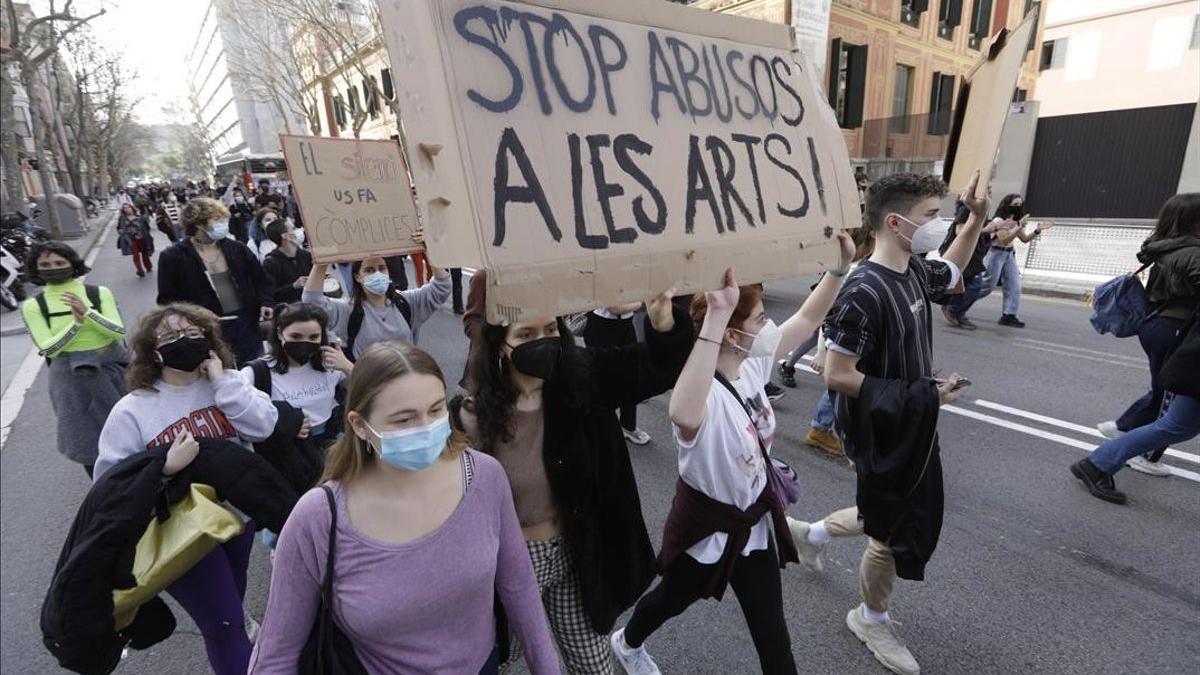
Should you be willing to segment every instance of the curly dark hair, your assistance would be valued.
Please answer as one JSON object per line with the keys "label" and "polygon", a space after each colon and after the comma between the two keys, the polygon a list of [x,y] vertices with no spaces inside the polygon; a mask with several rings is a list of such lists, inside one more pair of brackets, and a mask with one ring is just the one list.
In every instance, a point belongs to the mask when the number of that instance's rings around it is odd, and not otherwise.
{"label": "curly dark hair", "polygon": [[940,177],[911,173],[896,173],[884,177],[874,182],[868,187],[866,196],[865,225],[872,231],[879,231],[887,214],[908,212],[918,201],[931,197],[943,198],[947,192],[947,187]]}
{"label": "curly dark hair", "polygon": [[76,278],[86,275],[90,270],[76,250],[68,244],[56,241],[34,243],[25,261],[26,276],[31,283],[38,285],[45,285],[45,281],[40,276],[37,264],[38,259],[45,254],[53,254],[61,256],[71,264]]}
{"label": "curly dark hair", "polygon": [[[289,304],[280,302],[274,309],[274,317],[268,341],[270,353],[275,363],[272,369],[281,374],[288,372],[290,365],[289,357],[283,347],[281,336],[282,331],[292,324],[307,321],[317,321],[321,330],[321,345],[329,344],[328,333],[328,315],[322,307],[312,303],[298,302]],[[314,370],[325,371],[322,361],[318,358],[311,364]]]}
{"label": "curly dark hair", "polygon": [[[497,444],[511,440],[514,433],[512,418],[518,394],[510,373],[512,366],[508,359],[502,356],[502,348],[507,339],[510,327],[484,324],[478,352],[469,365],[468,388],[473,398],[474,413],[478,421],[478,436],[475,440],[482,452],[493,454]],[[572,408],[582,407],[589,376],[588,360],[585,355],[585,349],[578,346],[563,317],[558,317],[557,321],[562,349],[560,360],[551,379],[546,382],[543,389],[544,408],[550,401]]]}
{"label": "curly dark hair", "polygon": [[[1017,193],[1011,193],[1004,196],[999,202],[993,216],[1004,220],[1011,219],[1018,220],[1027,213],[1027,209],[1024,209],[1024,200],[1023,196]],[[1022,202],[1022,208],[1019,209],[1013,206],[1012,202],[1020,198]]]}
{"label": "curly dark hair", "polygon": [[126,372],[127,389],[131,392],[140,389],[153,389],[155,384],[161,379],[163,366],[157,353],[157,328],[162,321],[172,316],[179,316],[202,330],[211,343],[214,350],[226,369],[234,367],[234,360],[231,349],[222,336],[218,317],[210,311],[200,306],[188,303],[173,303],[152,310],[141,317],[129,340],[131,359]]}

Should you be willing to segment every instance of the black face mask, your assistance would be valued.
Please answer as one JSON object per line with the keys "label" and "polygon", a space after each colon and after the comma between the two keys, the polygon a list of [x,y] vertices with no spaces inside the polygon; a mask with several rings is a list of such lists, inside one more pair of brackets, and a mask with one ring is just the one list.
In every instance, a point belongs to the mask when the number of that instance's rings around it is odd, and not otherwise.
{"label": "black face mask", "polygon": [[72,279],[75,274],[73,267],[58,268],[42,270],[38,270],[38,275],[45,283],[57,283],[66,281]]}
{"label": "black face mask", "polygon": [[302,364],[313,362],[318,358],[321,353],[322,345],[317,343],[302,341],[286,342],[282,344],[284,352],[293,360],[297,363]]}
{"label": "black face mask", "polygon": [[211,356],[212,347],[210,341],[206,338],[196,338],[184,337],[158,348],[158,352],[164,366],[187,372],[193,371]]}
{"label": "black face mask", "polygon": [[553,374],[561,354],[562,346],[559,337],[545,337],[513,347],[510,358],[516,370],[526,375],[544,380],[549,380]]}

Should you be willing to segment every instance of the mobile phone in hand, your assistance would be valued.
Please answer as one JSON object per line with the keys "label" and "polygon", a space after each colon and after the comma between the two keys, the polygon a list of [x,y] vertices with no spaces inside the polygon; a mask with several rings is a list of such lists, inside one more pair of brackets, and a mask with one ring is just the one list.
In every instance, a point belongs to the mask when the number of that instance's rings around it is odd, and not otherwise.
{"label": "mobile phone in hand", "polygon": [[957,391],[961,389],[971,385],[972,383],[967,377],[960,377],[955,383],[951,390],[952,391]]}

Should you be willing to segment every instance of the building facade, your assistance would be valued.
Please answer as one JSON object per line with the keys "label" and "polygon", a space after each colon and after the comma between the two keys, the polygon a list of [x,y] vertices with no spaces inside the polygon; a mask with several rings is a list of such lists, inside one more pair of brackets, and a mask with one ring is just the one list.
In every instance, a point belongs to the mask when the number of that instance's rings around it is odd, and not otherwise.
{"label": "building facade", "polygon": [[252,61],[252,56],[245,53],[246,37],[238,25],[249,18],[233,16],[225,2],[211,0],[187,57],[187,69],[189,84],[189,104],[193,115],[203,132],[211,159],[215,162],[230,156],[254,154],[275,154],[280,152],[278,133],[306,133],[307,124],[303,117],[285,107],[272,104],[253,80],[253,73],[236,65]]}
{"label": "building facade", "polygon": [[1029,175],[1028,200],[1048,216],[1097,220],[1153,219],[1163,202],[1177,192],[1200,192],[1200,5],[1194,0],[1055,0],[1049,6],[1040,54],[1037,96],[1040,110]]}
{"label": "building facade", "polygon": [[[964,76],[977,62],[990,37],[1004,27],[1015,28],[1036,3],[1032,0],[833,0],[829,12],[828,39],[822,81],[843,133],[853,163],[867,165],[872,176],[898,170],[932,170],[934,163],[944,155],[953,105]],[[780,23],[792,23],[794,0],[698,0],[690,6]],[[1013,100],[1023,100],[1032,94],[1037,75],[1037,50],[1030,50]]]}

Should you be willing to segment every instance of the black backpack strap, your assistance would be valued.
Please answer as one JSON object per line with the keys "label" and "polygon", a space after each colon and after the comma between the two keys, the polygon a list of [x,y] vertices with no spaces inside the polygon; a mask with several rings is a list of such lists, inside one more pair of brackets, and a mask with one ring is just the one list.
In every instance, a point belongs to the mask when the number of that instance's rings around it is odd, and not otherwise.
{"label": "black backpack strap", "polygon": [[92,309],[101,314],[101,296],[99,286],[86,284],[84,286],[86,296]]}
{"label": "black backpack strap", "polygon": [[50,326],[51,320],[51,314],[49,310],[48,303],[43,293],[38,294],[35,298],[41,314],[46,322],[47,326]]}
{"label": "black backpack strap", "polygon": [[352,307],[352,310],[349,316],[347,326],[347,340],[343,348],[348,358],[352,361],[354,360],[353,354],[355,341],[364,321],[365,311],[360,303],[356,302]]}
{"label": "black backpack strap", "polygon": [[399,311],[411,329],[412,325],[412,309],[410,303],[399,290],[393,292],[390,298],[392,303]]}
{"label": "black backpack strap", "polygon": [[334,576],[337,516],[337,508],[332,489],[326,484],[322,484],[321,487],[326,497],[330,511],[331,520],[328,537],[328,545],[325,574],[323,580],[321,593],[323,604],[321,611],[329,612],[329,618],[332,618],[332,587]]}
{"label": "black backpack strap", "polygon": [[271,397],[271,386],[272,378],[269,365],[262,359],[254,359],[247,364],[251,367],[253,375],[255,388]]}

